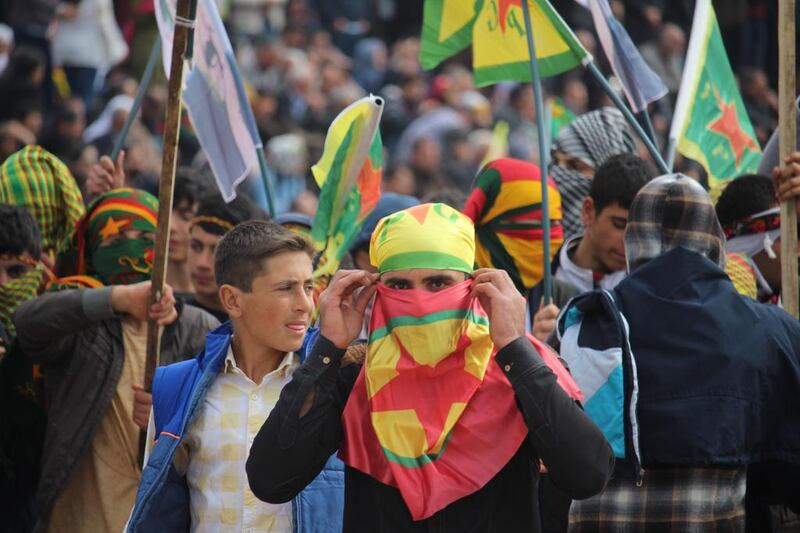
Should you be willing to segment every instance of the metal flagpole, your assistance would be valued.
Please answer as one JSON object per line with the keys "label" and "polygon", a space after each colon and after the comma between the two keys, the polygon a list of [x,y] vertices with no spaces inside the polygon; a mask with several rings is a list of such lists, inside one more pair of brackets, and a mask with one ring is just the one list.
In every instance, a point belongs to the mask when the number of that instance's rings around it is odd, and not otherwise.
{"label": "metal flagpole", "polygon": [[131,127],[137,116],[143,100],[152,79],[157,60],[161,50],[161,39],[158,35],[154,42],[134,101],[130,112],[119,135],[116,140],[110,156],[115,163],[119,154],[123,147]]}
{"label": "metal flagpole", "polygon": [[670,171],[659,151],[650,139],[636,119],[631,111],[610,85],[593,61],[590,61],[584,65],[601,86],[605,92],[623,114],[629,124],[635,131],[645,145],[660,171],[666,174]]}
{"label": "metal flagpole", "polygon": [[549,155],[547,147],[548,142],[546,137],[550,132],[546,130],[545,119],[545,110],[543,102],[542,90],[531,20],[528,0],[523,0],[521,4],[525,21],[527,41],[530,59],[531,79],[535,100],[535,104],[538,134],[539,157],[541,180],[543,244],[543,305],[548,305],[552,300],[552,286],[550,256],[550,230],[548,180]]}

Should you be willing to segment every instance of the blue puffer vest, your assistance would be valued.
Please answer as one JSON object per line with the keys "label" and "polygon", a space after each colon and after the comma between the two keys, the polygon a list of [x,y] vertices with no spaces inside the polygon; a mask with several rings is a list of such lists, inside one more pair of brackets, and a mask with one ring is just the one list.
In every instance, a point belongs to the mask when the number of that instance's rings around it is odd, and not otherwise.
{"label": "blue puffer vest", "polygon": [[[173,464],[173,459],[188,426],[202,405],[207,392],[224,365],[232,335],[232,325],[228,321],[208,334],[204,351],[196,358],[157,369],[153,382],[154,416],[157,439],[142,475],[135,503],[127,528],[127,532],[189,531],[191,525],[188,487],[184,476],[179,473]],[[292,501],[295,533],[341,533],[344,498],[344,466],[336,457],[332,456],[319,475]],[[302,362],[319,334],[318,330],[310,328],[299,353]]]}

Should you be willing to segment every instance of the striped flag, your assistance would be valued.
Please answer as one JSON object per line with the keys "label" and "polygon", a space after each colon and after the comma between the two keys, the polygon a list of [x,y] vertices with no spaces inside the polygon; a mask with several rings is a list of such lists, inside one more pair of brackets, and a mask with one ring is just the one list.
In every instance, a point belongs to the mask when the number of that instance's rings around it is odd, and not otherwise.
{"label": "striped flag", "polygon": [[[236,197],[236,186],[248,177],[257,164],[256,148],[262,146],[252,111],[228,36],[223,25],[214,0],[198,0],[198,5],[192,62],[185,80],[182,97],[202,149],[208,160],[222,196],[228,202]],[[168,77],[170,69],[176,0],[157,0],[155,12],[162,41],[163,63]]]}
{"label": "striped flag", "polygon": [[311,169],[315,179],[321,190],[318,209],[312,228],[312,237],[315,247],[321,254],[314,276],[315,282],[315,295],[322,291],[347,252],[351,243],[380,199],[383,159],[383,149],[379,129],[379,123],[383,108],[383,102],[381,98],[370,95],[355,102],[343,110],[330,125],[325,142],[322,157]]}
{"label": "striped flag", "polygon": [[645,110],[648,104],[658,100],[668,93],[668,89],[663,82],[645,62],[624,28],[615,18],[610,8],[607,0],[577,0],[591,11],[595,27],[604,51],[614,73],[622,85],[624,93],[634,112],[640,112]]}
{"label": "striped flag", "polygon": [[[505,80],[520,81],[531,81],[525,24],[520,0],[426,0],[424,9],[420,59],[423,68],[431,69],[448,57],[464,49],[472,42],[473,48],[473,66],[476,85],[483,86]],[[557,75],[591,60],[591,57],[547,0],[524,0],[529,2],[532,26],[535,30],[536,50],[541,76],[546,77]]]}

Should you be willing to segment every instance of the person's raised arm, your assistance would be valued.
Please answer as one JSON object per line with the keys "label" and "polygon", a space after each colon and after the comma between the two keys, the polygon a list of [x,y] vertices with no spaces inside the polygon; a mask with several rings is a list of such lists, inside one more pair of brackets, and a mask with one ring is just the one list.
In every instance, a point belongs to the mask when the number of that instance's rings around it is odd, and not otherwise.
{"label": "person's raised arm", "polygon": [[572,498],[579,499],[586,498],[598,493],[604,488],[613,471],[614,457],[610,446],[600,430],[558,384],[556,376],[540,356],[525,334],[525,303],[506,272],[498,270],[482,269],[473,274],[475,281],[473,292],[479,298],[489,317],[492,341],[498,349],[495,360],[504,371],[515,392],[517,400],[529,431],[528,438],[547,469],[553,483]]}
{"label": "person's raised arm", "polygon": [[127,313],[140,320],[146,320],[149,315],[161,324],[171,323],[177,315],[171,288],[166,287],[161,303],[149,306],[150,281],[132,285],[104,287],[97,289],[77,289],[48,293],[23,303],[17,310],[13,319],[17,329],[17,335],[23,351],[36,362],[53,363],[71,354],[77,334],[99,322],[121,317]]}
{"label": "person's raised arm", "polygon": [[246,469],[251,490],[259,498],[270,503],[281,503],[289,501],[319,474],[328,458],[338,449],[342,438],[341,415],[360,368],[358,364],[344,367],[342,359],[348,347],[360,332],[366,307],[375,290],[373,275],[360,271],[338,271],[320,298],[320,336],[305,362],[293,375],[292,380],[283,390],[275,407],[255,438],[250,451]]}

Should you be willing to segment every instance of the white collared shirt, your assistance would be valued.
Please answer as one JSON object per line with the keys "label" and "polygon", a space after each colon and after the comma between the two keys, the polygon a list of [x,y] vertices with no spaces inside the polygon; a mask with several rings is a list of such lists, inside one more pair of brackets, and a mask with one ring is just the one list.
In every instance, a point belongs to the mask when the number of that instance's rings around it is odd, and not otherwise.
{"label": "white collared shirt", "polygon": [[245,465],[253,440],[277,402],[282,389],[291,379],[292,372],[299,366],[299,358],[293,353],[288,353],[275,371],[265,375],[260,384],[254,383],[236,364],[232,349],[229,348],[224,368],[209,389],[198,415],[188,426],[184,441],[188,449],[189,461],[186,474],[190,495],[191,531],[219,531],[292,533],[292,503],[274,505],[259,501],[249,488]]}
{"label": "white collared shirt", "polygon": [[569,255],[572,250],[577,247],[582,235],[576,235],[567,240],[563,245],[559,253],[559,267],[554,274],[554,278],[572,285],[582,292],[586,292],[591,291],[597,288],[607,290],[611,290],[617,286],[627,275],[627,271],[617,271],[606,274],[597,282],[595,282],[593,270],[585,269],[580,267],[573,262]]}

